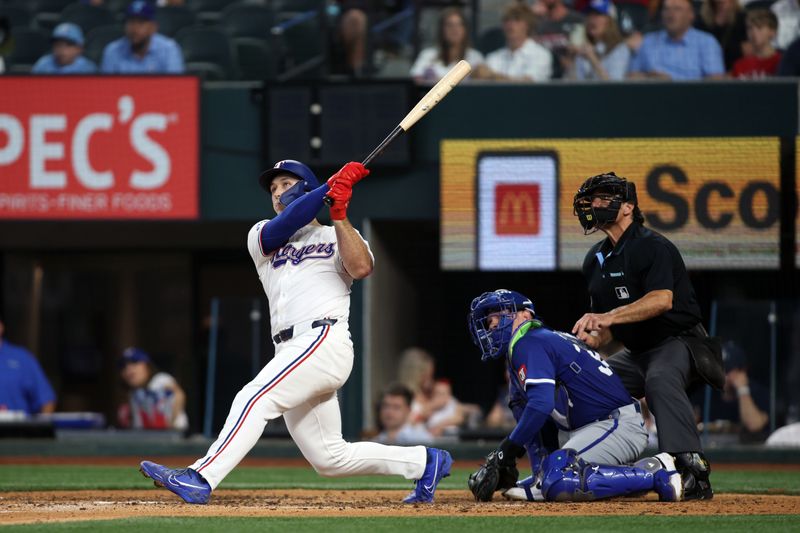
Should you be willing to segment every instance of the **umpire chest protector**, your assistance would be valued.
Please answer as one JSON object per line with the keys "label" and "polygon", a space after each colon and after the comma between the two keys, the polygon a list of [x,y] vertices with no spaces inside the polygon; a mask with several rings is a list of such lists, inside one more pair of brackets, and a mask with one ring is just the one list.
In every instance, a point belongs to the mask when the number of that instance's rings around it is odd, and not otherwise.
{"label": "umpire chest protector", "polygon": [[673,304],[672,309],[656,317],[642,322],[612,326],[611,330],[614,337],[632,351],[642,351],[654,347],[669,337],[674,336],[691,328],[701,321],[701,313],[683,261],[677,249],[668,239],[634,221],[614,247],[609,237],[593,246],[586,255],[583,267],[591,298],[592,312],[604,313],[621,306],[633,303],[651,291],[667,289],[673,292]]}

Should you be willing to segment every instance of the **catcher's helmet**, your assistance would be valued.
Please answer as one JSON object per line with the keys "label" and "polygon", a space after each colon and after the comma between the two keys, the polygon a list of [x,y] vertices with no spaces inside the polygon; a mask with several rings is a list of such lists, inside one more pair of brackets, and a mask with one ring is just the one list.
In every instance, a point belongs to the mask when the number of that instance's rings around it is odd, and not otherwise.
{"label": "catcher's helmet", "polygon": [[[620,207],[623,202],[633,203],[636,207],[638,203],[635,184],[626,180],[626,178],[617,176],[613,171],[588,178],[581,186],[573,198],[573,215],[577,215],[586,235],[592,233],[603,226],[616,220]],[[610,202],[607,207],[592,207],[592,200],[595,196],[607,198]]]}
{"label": "catcher's helmet", "polygon": [[[525,296],[517,292],[503,289],[499,289],[491,292],[486,292],[472,300],[468,317],[468,327],[475,345],[481,349],[483,360],[496,358],[505,354],[512,337],[512,326],[516,312],[527,309],[535,317],[533,302]],[[496,327],[490,329],[489,316],[499,313],[499,321]]]}
{"label": "catcher's helmet", "polygon": [[262,173],[259,177],[259,185],[269,193],[272,179],[279,174],[289,174],[299,179],[299,182],[281,194],[280,203],[287,207],[292,202],[315,188],[319,187],[319,182],[312,170],[304,164],[295,160],[288,159],[277,162],[274,167]]}

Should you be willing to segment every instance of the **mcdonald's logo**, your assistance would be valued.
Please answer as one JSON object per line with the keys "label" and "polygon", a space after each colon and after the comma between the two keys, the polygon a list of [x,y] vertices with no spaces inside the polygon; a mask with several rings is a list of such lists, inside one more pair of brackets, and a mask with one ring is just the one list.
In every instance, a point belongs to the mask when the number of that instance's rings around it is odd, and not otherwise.
{"label": "mcdonald's logo", "polygon": [[539,233],[540,227],[540,184],[497,184],[495,188],[495,234],[500,235],[535,235]]}

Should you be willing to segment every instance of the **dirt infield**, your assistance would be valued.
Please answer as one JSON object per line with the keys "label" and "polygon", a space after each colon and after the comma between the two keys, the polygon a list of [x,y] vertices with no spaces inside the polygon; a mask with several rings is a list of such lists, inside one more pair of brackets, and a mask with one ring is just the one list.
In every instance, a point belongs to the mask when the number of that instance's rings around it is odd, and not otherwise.
{"label": "dirt infield", "polygon": [[88,491],[38,492],[14,492],[0,493],[0,525],[114,519],[133,517],[257,517],[449,516],[508,516],[613,515],[715,515],[800,514],[800,496],[719,494],[713,501],[672,503],[661,503],[651,498],[632,498],[601,502],[573,503],[531,503],[500,500],[488,503],[475,503],[466,490],[437,490],[437,502],[432,505],[406,505],[398,503],[408,491],[278,490],[218,490],[208,506],[186,505],[166,490]]}

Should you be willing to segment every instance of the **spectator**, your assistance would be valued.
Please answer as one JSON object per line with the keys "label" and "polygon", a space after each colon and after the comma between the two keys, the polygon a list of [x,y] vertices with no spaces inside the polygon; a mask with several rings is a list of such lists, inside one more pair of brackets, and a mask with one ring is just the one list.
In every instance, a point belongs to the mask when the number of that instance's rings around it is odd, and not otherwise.
{"label": "spectator", "polygon": [[473,68],[482,63],[484,59],[481,53],[470,47],[469,33],[466,20],[462,12],[457,8],[449,8],[442,11],[439,20],[437,40],[439,45],[422,50],[410,70],[410,75],[418,81],[426,81],[435,82],[445,75],[459,60],[466,59]]}
{"label": "spectator", "polygon": [[503,372],[505,384],[499,387],[496,401],[487,415],[485,421],[485,426],[490,428],[513,429],[516,425],[516,420],[510,407],[509,404],[511,394],[510,387],[508,370]]}
{"label": "spectator", "polygon": [[129,389],[128,402],[119,407],[118,420],[121,427],[140,429],[166,429],[187,430],[188,420],[185,410],[186,399],[184,391],[173,377],[165,372],[157,372],[148,354],[138,348],[130,347],[125,350],[120,361],[121,377]]}
{"label": "spectator", "polygon": [[694,17],[694,11],[691,0],[665,0],[662,15],[664,30],[649,33],[644,36],[641,46],[631,62],[628,77],[635,79],[649,78],[667,80],[697,80],[707,78],[720,78],[725,73],[721,48],[713,36],[705,32],[692,28]]}
{"label": "spectator", "polygon": [[429,432],[434,436],[439,437],[445,435],[457,435],[459,429],[466,419],[467,412],[464,406],[453,396],[451,384],[448,380],[437,380],[434,385],[429,405],[430,409],[430,414],[427,419],[426,426]]}
{"label": "spectator", "polygon": [[82,55],[84,43],[84,38],[81,28],[75,24],[66,22],[58,25],[54,30],[51,38],[52,44],[52,53],[41,57],[32,68],[32,73],[37,74],[91,74],[97,72],[97,65]]}
{"label": "spectator", "polygon": [[567,7],[562,0],[538,0],[531,8],[538,21],[534,26],[534,40],[549,50],[560,61],[557,65],[560,69],[559,73],[568,71],[569,63],[569,52],[570,46],[579,46],[584,44],[583,39],[584,35],[583,18],[579,13]]}
{"label": "spectator", "polygon": [[757,382],[750,379],[747,372],[747,358],[745,353],[739,345],[732,341],[726,341],[723,345],[723,357],[726,374],[726,380],[722,394],[712,393],[711,402],[709,408],[711,421],[722,422],[711,426],[725,430],[732,429],[739,432],[740,438],[743,442],[763,441],[766,437],[765,431],[769,420],[768,411],[769,394],[768,390]]}
{"label": "spectator", "polygon": [[415,424],[410,421],[411,409],[413,394],[409,388],[400,383],[389,385],[381,397],[379,409],[379,425],[382,431],[376,436],[375,441],[384,444],[398,444],[402,445],[413,444],[429,444],[432,440],[432,436],[425,428],[423,424]]}
{"label": "spectator", "polygon": [[179,74],[184,72],[183,58],[179,45],[173,40],[156,32],[158,28],[155,18],[155,7],[145,0],[136,0],[130,4],[126,10],[125,36],[108,44],[104,50],[101,65],[101,72],[112,74],[144,74],[167,73]]}
{"label": "spectator", "polygon": [[627,72],[631,54],[630,49],[624,41],[616,21],[613,15],[613,6],[609,0],[594,0],[588,5],[585,26],[586,43],[575,48],[576,55],[569,77],[580,80],[623,80]]}
{"label": "spectator", "polygon": [[428,406],[433,392],[435,368],[434,361],[431,355],[423,349],[417,347],[413,347],[405,350],[401,356],[398,369],[399,379],[413,394],[412,403],[412,417],[416,423],[427,418]]}
{"label": "spectator", "polygon": [[742,57],[734,65],[732,71],[732,77],[740,79],[758,79],[776,75],[781,58],[781,53],[774,48],[773,43],[777,32],[778,22],[774,13],[766,9],[755,9],[747,13],[746,19],[748,40],[752,48],[753,55]]}
{"label": "spectator", "polygon": [[738,0],[703,0],[700,12],[700,17],[697,23],[697,28],[712,34],[718,41],[722,49],[726,72],[730,71],[735,63],[743,54],[743,46],[747,46],[747,34],[745,20],[745,14],[740,5]]}
{"label": "spectator", "polygon": [[552,54],[545,48],[533,41],[529,36],[534,23],[534,16],[530,9],[524,5],[516,3],[510,5],[505,9],[503,17],[503,29],[506,40],[506,47],[488,54],[485,64],[480,65],[474,71],[474,78],[511,81],[534,81],[538,82],[550,80],[552,73]]}
{"label": "spectator", "polygon": [[797,38],[792,42],[783,55],[778,70],[778,75],[795,77],[800,76],[800,38]]}
{"label": "spectator", "polygon": [[30,352],[22,347],[14,345],[3,338],[4,328],[2,317],[0,317],[0,411],[11,411],[22,412],[29,416],[39,414],[52,413],[55,409],[55,393],[37,360]]}
{"label": "spectator", "polygon": [[367,51],[367,25],[368,21],[365,9],[361,2],[345,0],[341,2],[341,14],[337,21],[330,49],[331,49],[330,70],[332,74],[341,74],[356,77],[361,77],[369,73]]}
{"label": "spectator", "polygon": [[797,0],[779,0],[770,6],[772,11],[777,17],[779,22],[776,46],[780,49],[787,49],[794,39],[800,36],[800,2]]}

